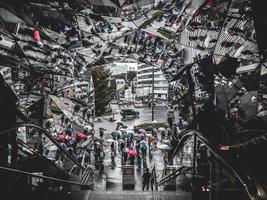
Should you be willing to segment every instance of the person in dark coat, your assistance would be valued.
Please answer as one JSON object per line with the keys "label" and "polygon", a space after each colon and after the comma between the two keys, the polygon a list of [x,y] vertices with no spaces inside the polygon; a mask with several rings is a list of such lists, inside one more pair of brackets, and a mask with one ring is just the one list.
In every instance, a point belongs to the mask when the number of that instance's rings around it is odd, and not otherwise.
{"label": "person in dark coat", "polygon": [[266,155],[267,149],[267,131],[264,132],[264,133],[245,141],[231,145],[222,145],[220,148],[221,151],[227,151],[232,154],[234,155],[238,155],[239,159],[244,162],[243,163],[243,167],[246,167],[253,175],[255,177],[262,182],[262,183],[267,184],[267,174],[266,170],[267,166],[266,162],[262,162],[262,158],[263,160]]}
{"label": "person in dark coat", "polygon": [[145,172],[143,174],[143,185],[142,189],[144,192],[145,186],[147,191],[149,190],[149,186],[151,175],[151,173],[150,173],[148,168],[146,168]]}

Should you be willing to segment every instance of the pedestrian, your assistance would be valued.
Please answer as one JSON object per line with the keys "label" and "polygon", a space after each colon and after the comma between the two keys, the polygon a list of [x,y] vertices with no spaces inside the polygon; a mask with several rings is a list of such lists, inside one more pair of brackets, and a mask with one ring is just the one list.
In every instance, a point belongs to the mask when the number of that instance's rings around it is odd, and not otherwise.
{"label": "pedestrian", "polygon": [[87,121],[90,122],[91,112],[89,108],[86,113],[87,117]]}
{"label": "pedestrian", "polygon": [[146,158],[147,151],[147,147],[145,143],[143,142],[141,143],[140,144],[140,148],[143,160],[144,159]]}
{"label": "pedestrian", "polygon": [[125,146],[122,151],[123,165],[125,165],[127,161],[128,157],[128,148]]}
{"label": "pedestrian", "polygon": [[61,125],[63,126],[64,125],[65,117],[63,113],[62,112],[61,121]]}
{"label": "pedestrian", "polygon": [[163,158],[164,162],[165,167],[168,163],[169,155],[168,156],[168,152],[167,150],[164,154]]}
{"label": "pedestrian", "polygon": [[152,134],[148,134],[147,137],[149,150],[150,152],[152,144],[154,141],[154,136]]}
{"label": "pedestrian", "polygon": [[128,155],[130,163],[130,165],[134,165],[135,162],[136,152],[133,148],[129,148]]}
{"label": "pedestrian", "polygon": [[87,111],[87,108],[84,108],[82,111],[83,120],[85,120],[86,115]]}
{"label": "pedestrian", "polygon": [[[150,178],[151,190],[153,191],[154,190],[155,180],[155,174],[153,173],[151,173],[151,180]],[[156,191],[157,189],[157,187],[155,186]],[[152,171],[155,170],[154,168]]]}
{"label": "pedestrian", "polygon": [[103,138],[104,134],[104,130],[106,129],[102,128],[99,128],[100,132],[99,136],[101,137],[99,138]]}
{"label": "pedestrian", "polygon": [[142,189],[144,192],[145,186],[147,191],[149,190],[149,184],[151,176],[151,173],[150,173],[148,168],[146,168],[145,172],[143,174],[143,185]]}
{"label": "pedestrian", "polygon": [[174,117],[175,119],[173,107],[171,106],[167,113],[167,118],[169,125],[169,126],[172,130],[173,125]]}
{"label": "pedestrian", "polygon": [[75,104],[74,107],[74,114],[75,114],[80,110],[80,106],[77,104]]}
{"label": "pedestrian", "polygon": [[123,140],[121,140],[120,145],[120,152],[122,153],[125,146],[125,141]]}

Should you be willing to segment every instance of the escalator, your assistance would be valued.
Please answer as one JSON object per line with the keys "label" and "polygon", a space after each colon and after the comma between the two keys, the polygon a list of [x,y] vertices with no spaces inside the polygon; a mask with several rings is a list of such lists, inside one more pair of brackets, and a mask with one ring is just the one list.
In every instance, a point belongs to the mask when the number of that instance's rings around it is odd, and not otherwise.
{"label": "escalator", "polygon": [[218,149],[218,145],[211,142],[199,132],[192,130],[194,131],[187,131],[176,146],[172,159],[178,159],[179,167],[173,172],[158,182],[159,186],[164,184],[175,177],[177,182],[177,190],[192,192],[192,199],[204,200],[208,200],[215,199],[213,200],[240,199],[244,200],[259,199],[267,199],[266,192],[266,188],[264,183],[260,181],[242,161],[242,160],[237,157],[229,156],[222,154]]}
{"label": "escalator", "polygon": [[85,162],[83,157],[80,162],[64,147],[59,144],[55,138],[43,128],[34,124],[22,123],[1,132],[0,135],[14,133],[14,130],[17,134],[16,147],[16,153],[11,153],[14,149],[11,144],[8,147],[8,163],[0,166],[1,188],[0,186],[1,193],[11,200],[20,198],[23,199],[51,199],[49,200],[55,199],[59,200],[68,199],[77,199],[77,196],[86,194],[90,189],[90,179],[92,172],[92,168]]}

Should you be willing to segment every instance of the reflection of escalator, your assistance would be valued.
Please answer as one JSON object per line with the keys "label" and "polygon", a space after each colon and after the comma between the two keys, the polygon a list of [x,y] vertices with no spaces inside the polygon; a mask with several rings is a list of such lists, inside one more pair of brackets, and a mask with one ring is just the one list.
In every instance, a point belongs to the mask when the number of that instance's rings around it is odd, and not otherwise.
{"label": "reflection of escalator", "polygon": [[[51,199],[49,200],[56,199],[58,200],[63,199],[67,199],[67,196],[74,191],[82,191],[82,189],[88,189],[88,182],[91,172],[91,167],[86,168],[80,163],[45,130],[37,125],[31,124],[19,124],[5,131],[0,132],[0,135],[11,133],[11,131],[15,130],[21,127],[34,128],[40,130],[36,132],[40,138],[39,142],[33,134],[29,139],[25,136],[24,142],[18,138],[16,144],[16,150],[15,159],[10,151],[14,150],[10,144],[8,147],[8,165],[0,165],[1,189],[0,187],[1,195],[6,194],[10,200],[21,198],[24,199]],[[47,144],[47,143],[55,149],[55,155],[51,157],[52,154],[48,155],[44,149],[37,145],[41,143],[40,140]],[[11,159],[16,162],[11,163]]]}
{"label": "reflection of escalator", "polygon": [[[216,146],[204,137],[201,133],[194,131],[187,131],[177,145],[174,151],[175,155],[180,159],[180,165],[188,166],[188,156],[185,154],[192,154],[191,158],[192,168],[185,173],[183,171],[184,166],[180,168],[172,174],[162,179],[159,183],[165,182],[173,176],[179,176],[178,187],[184,190],[190,190],[195,198],[199,200],[214,199],[255,199],[266,199],[263,183],[259,182],[258,179],[249,172],[240,160],[226,158],[217,150]],[[195,153],[194,150],[194,144],[196,144]],[[193,148],[188,148],[189,144]],[[190,149],[190,151],[186,150]]]}

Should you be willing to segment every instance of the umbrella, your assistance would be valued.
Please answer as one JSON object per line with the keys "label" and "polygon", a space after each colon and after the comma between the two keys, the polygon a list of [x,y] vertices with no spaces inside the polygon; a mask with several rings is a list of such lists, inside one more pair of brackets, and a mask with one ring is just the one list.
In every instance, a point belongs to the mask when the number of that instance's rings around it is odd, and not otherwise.
{"label": "umbrella", "polygon": [[137,153],[136,152],[135,150],[129,150],[128,152],[128,156],[131,157],[135,157]]}
{"label": "umbrella", "polygon": [[115,140],[111,138],[109,139],[107,139],[106,142],[110,143],[115,142]]}
{"label": "umbrella", "polygon": [[139,128],[138,133],[146,133],[146,130],[144,129],[140,129]]}
{"label": "umbrella", "polygon": [[129,150],[126,146],[123,150],[124,153],[128,153],[129,151]]}
{"label": "umbrella", "polygon": [[165,144],[162,144],[158,146],[159,149],[164,150],[170,150],[171,149],[169,145]]}
{"label": "umbrella", "polygon": [[111,131],[111,136],[114,138],[118,138],[116,137],[120,134],[116,131],[112,132]]}
{"label": "umbrella", "polygon": [[134,132],[131,130],[127,130],[127,136],[130,137],[134,136]]}
{"label": "umbrella", "polygon": [[87,125],[83,127],[85,128],[84,129],[92,130],[93,129],[92,126],[88,125]]}
{"label": "umbrella", "polygon": [[158,131],[162,131],[163,132],[167,130],[163,127],[160,127],[159,129],[158,127]]}
{"label": "umbrella", "polygon": [[117,121],[117,125],[123,126],[124,125],[123,122],[119,121]]}
{"label": "umbrella", "polygon": [[118,142],[120,143],[124,143],[126,142],[122,139],[119,139]]}
{"label": "umbrella", "polygon": [[94,140],[96,142],[101,142],[102,141],[101,138],[99,138],[95,137]]}
{"label": "umbrella", "polygon": [[65,136],[62,134],[61,134],[57,136],[59,141],[64,142],[65,140]]}
{"label": "umbrella", "polygon": [[140,141],[140,144],[146,144],[146,142],[147,141],[144,140]]}
{"label": "umbrella", "polygon": [[162,143],[168,145],[170,145],[170,140],[163,140]]}
{"label": "umbrella", "polygon": [[84,134],[79,132],[77,134],[76,132],[76,137],[79,139],[86,139],[88,137]]}
{"label": "umbrella", "polygon": [[89,145],[91,141],[91,138],[87,138],[87,140],[86,140],[81,144],[80,145],[81,148],[83,148]]}
{"label": "umbrella", "polygon": [[69,141],[73,138],[71,136],[67,135],[66,134],[65,139],[67,141]]}
{"label": "umbrella", "polygon": [[126,133],[127,131],[128,130],[123,128],[119,130],[123,133]]}

